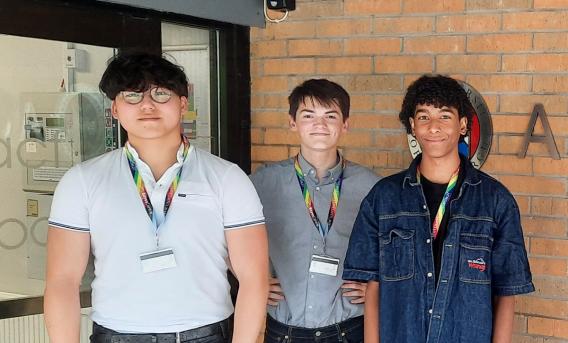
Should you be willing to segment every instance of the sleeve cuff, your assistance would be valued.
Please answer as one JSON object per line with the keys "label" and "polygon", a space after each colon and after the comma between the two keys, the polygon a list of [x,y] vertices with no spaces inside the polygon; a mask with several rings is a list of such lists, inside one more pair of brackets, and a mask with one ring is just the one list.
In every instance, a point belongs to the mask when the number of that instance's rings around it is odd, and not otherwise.
{"label": "sleeve cuff", "polygon": [[493,287],[493,295],[498,296],[510,296],[524,294],[534,292],[535,290],[534,286],[532,282],[523,285],[513,286],[508,286],[496,287],[498,286]]}
{"label": "sleeve cuff", "polygon": [[88,228],[81,227],[68,225],[60,223],[53,221],[49,220],[47,224],[53,227],[64,229],[75,231],[84,232],[90,232],[90,229]]}
{"label": "sleeve cuff", "polygon": [[244,228],[250,226],[258,225],[266,223],[264,218],[256,220],[250,221],[249,221],[242,223],[227,225],[224,226],[225,230],[230,230]]}

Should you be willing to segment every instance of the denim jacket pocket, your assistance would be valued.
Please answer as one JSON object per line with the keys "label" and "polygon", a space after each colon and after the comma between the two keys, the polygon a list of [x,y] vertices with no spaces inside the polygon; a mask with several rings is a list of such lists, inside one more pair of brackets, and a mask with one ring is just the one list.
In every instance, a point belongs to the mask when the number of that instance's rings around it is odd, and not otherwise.
{"label": "denim jacket pocket", "polygon": [[415,248],[414,239],[415,232],[412,230],[394,228],[389,231],[379,236],[380,250],[380,271],[381,281],[398,281],[412,278],[414,274],[414,252]]}
{"label": "denim jacket pocket", "polygon": [[491,252],[493,240],[490,236],[481,234],[465,233],[460,234],[460,249],[459,272],[459,280],[466,283],[481,284],[490,284],[491,280]]}

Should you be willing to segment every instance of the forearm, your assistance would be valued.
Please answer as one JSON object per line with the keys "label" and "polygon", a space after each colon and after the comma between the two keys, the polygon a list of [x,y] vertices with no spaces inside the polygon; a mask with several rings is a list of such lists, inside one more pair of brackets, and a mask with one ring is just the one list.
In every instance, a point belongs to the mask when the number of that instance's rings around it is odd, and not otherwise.
{"label": "forearm", "polygon": [[365,299],[364,314],[364,342],[369,343],[379,343],[379,283],[374,281],[368,281]]}
{"label": "forearm", "polygon": [[266,313],[266,305],[268,293],[268,284],[266,279],[255,282],[240,283],[235,309],[233,343],[251,343],[256,342],[262,327]]}
{"label": "forearm", "polygon": [[514,296],[499,296],[494,298],[494,308],[493,315],[494,319],[493,324],[493,334],[492,343],[512,343],[512,338],[514,315]]}
{"label": "forearm", "polygon": [[79,343],[80,321],[80,310],[79,287],[74,285],[62,282],[48,282],[46,288],[44,300],[44,308],[46,325],[51,342],[56,343]]}

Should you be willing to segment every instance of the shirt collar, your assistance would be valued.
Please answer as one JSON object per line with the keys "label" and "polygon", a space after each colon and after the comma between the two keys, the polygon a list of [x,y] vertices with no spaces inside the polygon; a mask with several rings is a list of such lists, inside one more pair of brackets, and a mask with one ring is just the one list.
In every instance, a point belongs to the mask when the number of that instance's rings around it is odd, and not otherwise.
{"label": "shirt collar", "polygon": [[[125,145],[134,158],[137,165],[141,162],[144,162],[140,159],[139,155],[134,147],[127,141]],[[180,163],[180,164],[184,162],[183,156],[184,146],[183,141],[180,145],[176,154],[176,158],[178,163]],[[190,150],[192,146],[190,144]]]}
{"label": "shirt collar", "polygon": [[323,175],[320,182],[317,177],[317,172],[315,168],[306,160],[304,158],[300,152],[299,154],[298,161],[306,179],[316,184],[324,185],[327,184],[334,183],[337,179],[343,170],[343,159],[342,155],[338,151],[338,163],[327,171],[324,176]]}

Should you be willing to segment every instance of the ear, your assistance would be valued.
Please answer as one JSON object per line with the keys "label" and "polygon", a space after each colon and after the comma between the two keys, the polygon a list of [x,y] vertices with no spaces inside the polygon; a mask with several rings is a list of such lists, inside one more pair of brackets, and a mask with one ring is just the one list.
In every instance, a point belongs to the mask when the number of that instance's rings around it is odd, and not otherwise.
{"label": "ear", "polygon": [[183,115],[187,112],[188,106],[188,98],[184,96],[181,96],[180,99],[180,116],[183,117]]}
{"label": "ear", "polygon": [[296,132],[298,130],[297,127],[295,120],[290,114],[289,116],[289,122],[290,130]]}
{"label": "ear", "polygon": [[349,118],[348,118],[344,120],[342,128],[342,132],[345,133],[348,131],[350,125],[349,122],[350,124]]}
{"label": "ear", "polygon": [[118,116],[118,110],[116,104],[116,100],[113,100],[111,103],[111,113],[114,119],[119,119]]}
{"label": "ear", "polygon": [[464,117],[460,118],[460,134],[462,135],[466,135],[467,133],[467,125],[468,121],[466,116],[462,116]]}
{"label": "ear", "polygon": [[415,136],[414,122],[414,118],[410,116],[409,121],[411,128],[411,132],[412,136]]}

